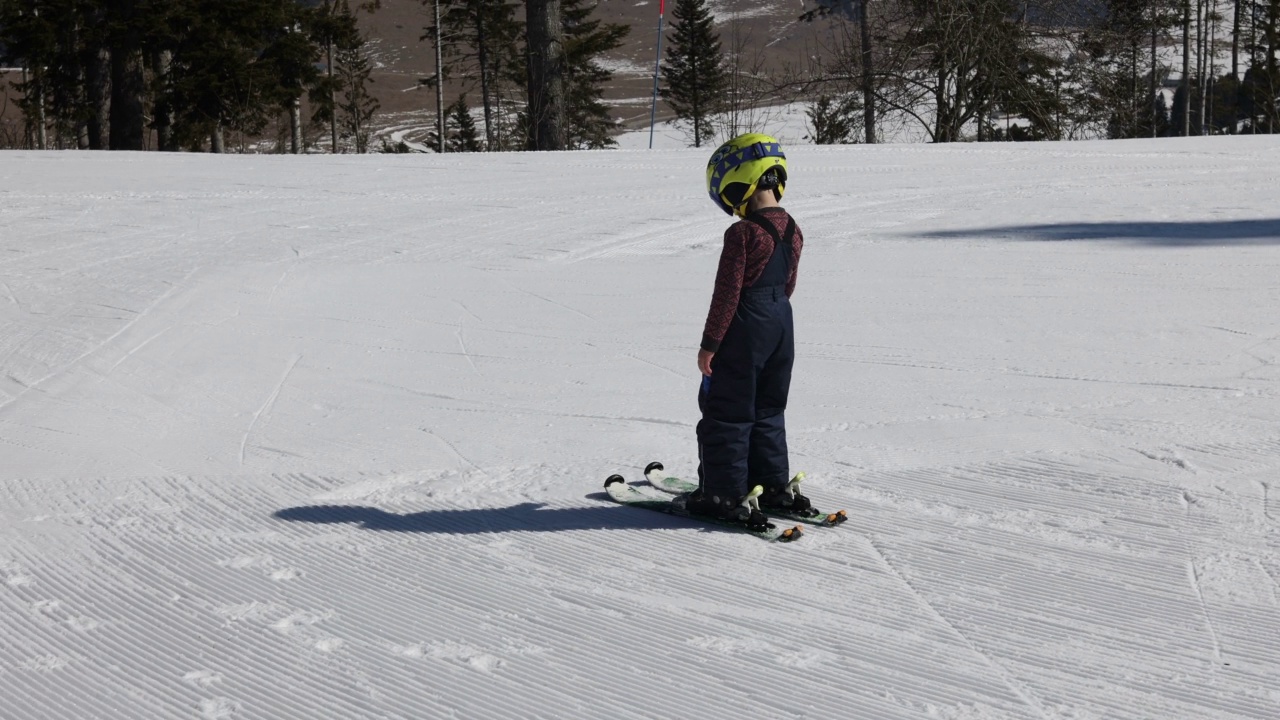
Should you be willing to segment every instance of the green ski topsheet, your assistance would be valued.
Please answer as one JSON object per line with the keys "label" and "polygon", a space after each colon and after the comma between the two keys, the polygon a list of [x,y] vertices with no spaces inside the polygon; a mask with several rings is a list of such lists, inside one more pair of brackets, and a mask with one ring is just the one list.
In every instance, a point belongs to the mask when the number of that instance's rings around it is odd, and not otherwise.
{"label": "green ski topsheet", "polygon": [[[660,463],[650,463],[650,469],[646,474],[646,480],[655,488],[671,494],[682,494],[691,492],[697,489],[697,484],[668,474]],[[773,510],[765,510],[766,514],[773,515],[812,524],[828,527],[841,524],[848,518],[844,510],[833,513],[825,513],[818,511],[808,514],[790,513]],[[802,480],[805,473],[798,473],[796,477]]]}
{"label": "green ski topsheet", "polygon": [[768,530],[759,533],[751,531],[741,524],[688,513],[681,505],[675,504],[669,496],[660,497],[641,492],[636,487],[627,485],[621,476],[615,475],[606,480],[605,488],[610,497],[617,502],[623,504],[687,518],[715,525],[775,542],[791,542],[802,536],[802,529],[798,526],[782,528],[771,523]]}

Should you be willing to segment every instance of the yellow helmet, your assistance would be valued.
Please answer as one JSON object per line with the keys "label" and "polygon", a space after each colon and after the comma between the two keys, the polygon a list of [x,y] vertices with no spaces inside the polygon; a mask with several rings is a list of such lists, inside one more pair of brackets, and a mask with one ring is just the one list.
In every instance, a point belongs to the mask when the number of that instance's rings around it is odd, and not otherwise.
{"label": "yellow helmet", "polygon": [[712,156],[707,166],[707,188],[712,201],[729,215],[745,216],[747,203],[757,190],[762,176],[772,169],[778,183],[773,186],[776,197],[781,200],[787,178],[786,159],[778,140],[770,136],[757,133],[749,133],[737,137],[720,146]]}

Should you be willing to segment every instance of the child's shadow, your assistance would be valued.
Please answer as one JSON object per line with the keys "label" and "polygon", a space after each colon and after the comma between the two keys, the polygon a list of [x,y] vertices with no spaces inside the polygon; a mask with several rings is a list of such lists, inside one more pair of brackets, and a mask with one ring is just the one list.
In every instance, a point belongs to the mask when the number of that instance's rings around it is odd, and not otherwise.
{"label": "child's shadow", "polygon": [[[506,507],[450,510],[432,510],[406,514],[391,513],[374,507],[349,505],[321,505],[286,508],[273,513],[273,517],[282,520],[322,524],[353,523],[370,530],[400,532],[465,534],[521,531],[546,532],[571,530],[638,529],[670,528],[682,524],[681,519],[648,511],[638,511],[620,506],[546,509],[543,504],[530,502]],[[603,492],[587,496],[591,499],[608,498]]]}

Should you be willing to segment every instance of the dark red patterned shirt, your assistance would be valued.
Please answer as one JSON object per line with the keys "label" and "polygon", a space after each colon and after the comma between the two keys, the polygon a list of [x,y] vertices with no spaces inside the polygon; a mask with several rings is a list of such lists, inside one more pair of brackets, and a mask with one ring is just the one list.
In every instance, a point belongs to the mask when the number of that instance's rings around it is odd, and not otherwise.
{"label": "dark red patterned shirt", "polygon": [[[710,309],[704,329],[701,348],[710,352],[717,352],[736,312],[742,290],[753,285],[761,276],[774,250],[775,243],[771,235],[752,221],[740,220],[726,230]],[[786,295],[790,298],[796,285],[798,265],[803,245],[803,237],[797,225],[792,241],[792,253],[789,276],[785,287]],[[758,214],[774,225],[780,237],[784,235],[790,216],[782,207],[761,209]]]}

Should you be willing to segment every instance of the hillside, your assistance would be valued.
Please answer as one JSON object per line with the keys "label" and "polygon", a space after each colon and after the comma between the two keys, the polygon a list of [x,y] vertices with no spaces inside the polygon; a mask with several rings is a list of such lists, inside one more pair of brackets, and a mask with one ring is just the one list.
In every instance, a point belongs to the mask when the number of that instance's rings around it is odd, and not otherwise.
{"label": "hillside", "polygon": [[6,153],[0,167],[0,685],[4,718],[713,718],[1272,720],[1280,715],[1280,432],[1280,222],[1274,204],[1280,147],[1273,136],[1155,141],[790,148],[787,204],[806,234],[795,305],[798,356],[787,419],[792,462],[820,506],[848,509],[850,521],[787,546],[609,502],[601,482],[617,471],[633,482],[650,459],[687,478],[695,471],[696,355],[726,220],[703,196],[701,150],[393,156],[258,156],[140,153]]}

